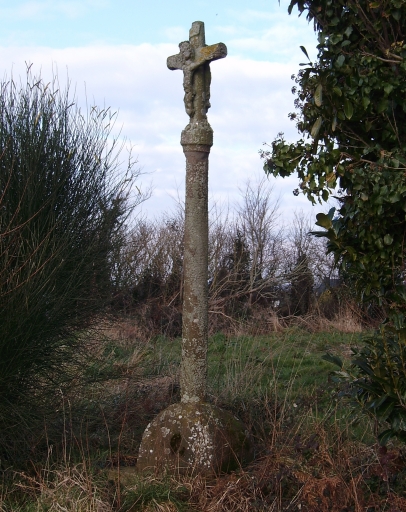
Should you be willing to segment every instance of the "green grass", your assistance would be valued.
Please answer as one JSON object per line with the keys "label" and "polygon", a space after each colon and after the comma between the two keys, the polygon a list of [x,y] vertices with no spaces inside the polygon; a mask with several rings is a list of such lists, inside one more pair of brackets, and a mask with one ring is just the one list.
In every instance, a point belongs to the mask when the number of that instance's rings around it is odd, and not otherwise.
{"label": "green grass", "polygon": [[[219,333],[209,338],[208,353],[208,399],[225,408],[231,409],[255,430],[257,437],[265,438],[276,425],[269,421],[269,410],[265,412],[264,407],[277,411],[278,421],[293,425],[301,417],[299,428],[312,431],[319,424],[340,429],[346,437],[370,443],[376,442],[371,421],[360,412],[350,407],[345,397],[345,388],[332,380],[332,372],[338,368],[321,358],[328,351],[337,355],[350,364],[351,347],[362,344],[360,333],[324,332],[311,333],[297,327],[264,336],[229,336]],[[181,340],[169,340],[164,337],[158,337],[151,344],[144,362],[146,375],[172,375],[176,381],[179,375]]]}
{"label": "green grass", "polygon": [[[237,396],[249,398],[269,392],[277,393],[281,399],[289,388],[291,398],[306,395],[312,395],[319,387],[325,387],[329,380],[329,373],[334,369],[333,365],[323,360],[322,355],[329,351],[348,359],[350,347],[359,343],[359,334],[352,334],[336,332],[309,333],[299,329],[290,329],[280,333],[272,333],[266,336],[248,336],[228,337],[220,332],[209,339],[208,354],[208,390],[210,395],[227,399]],[[181,341],[159,337],[152,342],[145,361],[145,370],[147,374],[170,374],[177,371],[180,363]]]}
{"label": "green grass", "polygon": [[[249,423],[253,417],[258,431],[266,422],[256,409],[263,409],[263,404],[283,411],[284,417],[291,422],[299,415],[305,415],[304,423],[317,421],[340,424],[341,429],[347,429],[351,437],[362,439],[367,434],[372,441],[372,431],[364,426],[366,419],[359,428],[353,422],[350,430],[347,426],[353,411],[339,396],[342,390],[331,378],[331,373],[337,368],[321,358],[327,351],[332,352],[350,364],[350,348],[361,343],[360,333],[324,332],[312,333],[299,328],[293,328],[263,336],[227,336],[221,332],[209,338],[208,351],[208,399],[222,407],[233,410]],[[136,443],[147,423],[172,400],[178,400],[178,396],[160,396],[154,383],[167,376],[174,382],[178,382],[181,353],[181,340],[159,336],[145,344],[111,339],[107,340],[101,353],[101,363],[96,361],[90,370],[99,382],[91,403],[97,406],[92,415],[97,415],[97,409],[102,409],[104,415],[114,417],[114,408],[120,407],[124,413],[139,421],[133,425],[133,432],[137,431],[131,445]],[[137,359],[137,378],[148,384],[139,394],[136,382],[114,393],[110,391],[126,374],[126,369],[130,367],[134,353],[139,355]],[[109,424],[110,435],[116,439],[120,434],[120,422]],[[103,377],[110,381],[108,385],[103,384]],[[107,451],[105,435],[103,446]],[[142,405],[136,404],[141,399]]]}

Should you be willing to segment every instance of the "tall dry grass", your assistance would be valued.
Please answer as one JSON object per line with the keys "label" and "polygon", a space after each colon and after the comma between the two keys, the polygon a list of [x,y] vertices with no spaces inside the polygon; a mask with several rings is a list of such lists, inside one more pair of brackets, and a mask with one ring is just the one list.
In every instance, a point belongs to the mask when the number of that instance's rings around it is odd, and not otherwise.
{"label": "tall dry grass", "polygon": [[[316,387],[310,393],[298,393],[297,384],[306,372],[304,363],[319,333],[308,332],[324,326],[310,317],[300,325],[285,327],[280,322],[275,330],[282,356],[271,364],[268,356],[263,356],[260,342],[248,349],[243,343],[235,345],[231,356],[224,355],[220,392],[210,398],[231,410],[244,421],[251,434],[255,450],[255,459],[252,464],[231,474],[207,478],[194,475],[174,476],[138,475],[135,470],[137,449],[143,429],[151,418],[177,398],[177,367],[166,351],[170,339],[145,339],[131,320],[104,324],[104,337],[99,345],[89,345],[102,359],[107,357],[111,362],[108,377],[81,389],[80,397],[87,409],[87,415],[82,415],[84,408],[68,407],[74,396],[66,397],[65,420],[60,426],[61,446],[49,445],[43,465],[39,451],[25,471],[5,471],[0,489],[0,512],[63,511],[98,512],[153,511],[243,512],[260,511],[355,512],[376,511],[398,512],[406,509],[406,462],[403,447],[392,442],[386,450],[375,443],[374,423],[364,416],[358,417],[358,427],[338,398],[340,390],[326,380],[323,389]],[[282,376],[283,343],[287,350],[293,350],[296,363],[288,378]],[[334,342],[333,326],[329,323],[330,334],[322,335],[344,353],[349,348],[340,341]],[[224,335],[211,342],[217,347],[231,339]],[[159,371],[151,374],[149,358],[158,363]],[[269,355],[278,348],[269,345]]]}

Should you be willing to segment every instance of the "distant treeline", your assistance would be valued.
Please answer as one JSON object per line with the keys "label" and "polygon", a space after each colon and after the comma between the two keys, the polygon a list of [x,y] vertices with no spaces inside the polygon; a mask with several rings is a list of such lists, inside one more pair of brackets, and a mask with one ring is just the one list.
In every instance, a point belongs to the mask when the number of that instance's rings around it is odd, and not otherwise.
{"label": "distant treeline", "polygon": [[[339,277],[335,271],[332,258],[326,255],[325,242],[321,239],[310,235],[313,219],[299,211],[290,225],[285,224],[279,210],[279,203],[266,178],[254,183],[248,181],[238,203],[227,208],[213,207],[210,213],[209,238],[209,261],[208,276],[210,321],[214,329],[230,322],[246,320],[261,313],[262,319],[270,314],[282,316],[305,315],[315,311],[330,317],[336,315],[343,292],[338,293]],[[181,331],[181,315],[183,272],[183,240],[184,214],[182,205],[178,205],[175,211],[156,220],[138,219],[128,236],[127,243],[116,265],[114,298],[112,304],[114,310],[137,315],[142,311],[142,320],[154,331],[159,330],[171,336],[178,336]]]}

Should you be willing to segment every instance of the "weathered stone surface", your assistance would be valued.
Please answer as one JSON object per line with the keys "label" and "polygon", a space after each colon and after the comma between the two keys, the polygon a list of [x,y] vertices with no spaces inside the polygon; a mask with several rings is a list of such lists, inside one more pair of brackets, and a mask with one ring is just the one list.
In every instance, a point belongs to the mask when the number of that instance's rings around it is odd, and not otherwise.
{"label": "weathered stone surface", "polygon": [[203,151],[186,151],[186,191],[185,214],[184,257],[183,265],[184,273],[183,304],[182,329],[182,353],[180,377],[181,397],[182,402],[196,403],[205,400],[207,384],[207,349],[208,315],[208,191],[207,187],[208,175],[208,153]]}
{"label": "weathered stone surface", "polygon": [[205,45],[204,26],[203,22],[193,22],[189,35],[189,40],[179,44],[180,54],[168,58],[167,64],[170,69],[182,69],[184,74],[185,108],[191,120],[182,133],[181,142],[186,158],[186,189],[185,212],[183,312],[181,369],[180,373],[181,403],[172,405],[160,413],[145,430],[139,451],[137,467],[140,471],[149,470],[155,472],[196,472],[200,474],[208,474],[230,471],[251,460],[252,453],[248,436],[242,423],[230,413],[205,402],[207,385],[208,277],[208,159],[213,140],[213,131],[207,120],[207,111],[210,106],[210,62],[225,57],[228,51],[223,43],[210,46]]}
{"label": "weathered stone surface", "polygon": [[137,463],[137,470],[141,471],[181,473],[196,473],[206,475],[232,471],[253,460],[251,443],[243,424],[229,412],[212,405],[205,403],[191,404],[180,403],[172,405],[159,414],[148,426],[144,433]]}
{"label": "weathered stone surface", "polygon": [[210,152],[210,148],[213,144],[213,131],[207,119],[199,122],[189,123],[182,132],[181,137],[181,143],[183,147],[190,145],[201,146],[207,146],[206,152]]}
{"label": "weathered stone surface", "polygon": [[185,109],[191,119],[192,124],[206,119],[207,110],[210,108],[210,87],[211,81],[210,62],[223,58],[227,56],[227,47],[222,43],[218,43],[213,45],[207,46],[205,42],[205,37],[204,22],[197,21],[193,23],[189,33],[189,41],[184,41],[179,44],[180,53],[176,55],[170,56],[167,60],[167,65],[169,69],[174,70],[178,69],[183,71],[183,85],[185,93],[184,99]]}

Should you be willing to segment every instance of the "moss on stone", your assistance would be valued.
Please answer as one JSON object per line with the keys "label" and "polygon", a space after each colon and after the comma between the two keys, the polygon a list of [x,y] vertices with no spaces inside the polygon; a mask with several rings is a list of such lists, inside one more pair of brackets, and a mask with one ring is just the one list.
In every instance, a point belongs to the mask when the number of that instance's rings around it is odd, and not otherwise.
{"label": "moss on stone", "polygon": [[251,443],[247,432],[242,422],[231,413],[210,404],[200,402],[199,404],[185,403],[174,404],[163,411],[149,424],[144,433],[139,452],[137,467],[139,471],[183,473],[216,474],[223,472],[229,472],[251,461],[253,457]]}

